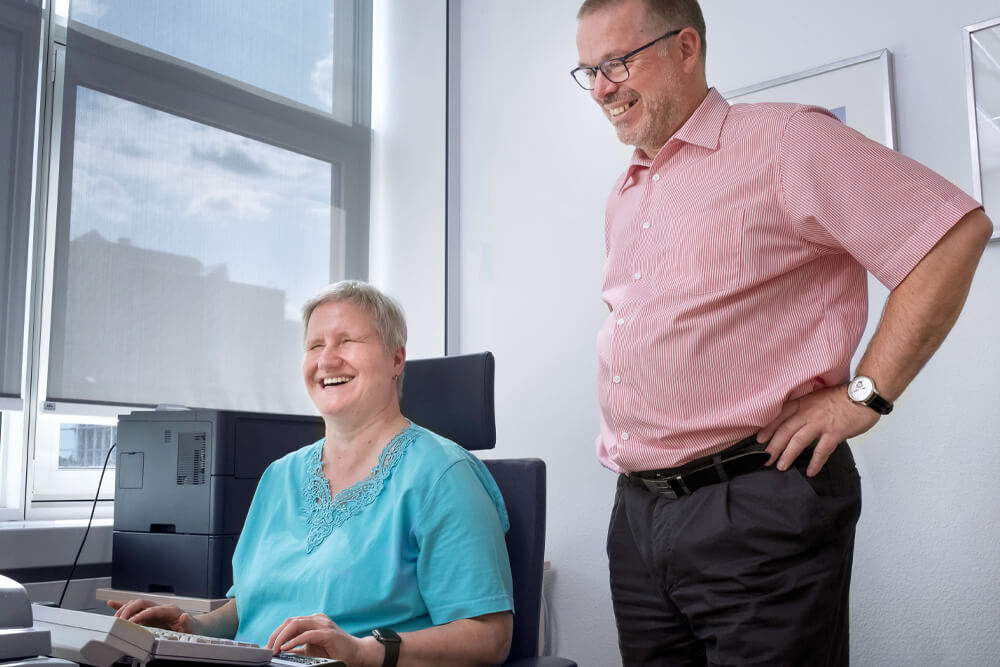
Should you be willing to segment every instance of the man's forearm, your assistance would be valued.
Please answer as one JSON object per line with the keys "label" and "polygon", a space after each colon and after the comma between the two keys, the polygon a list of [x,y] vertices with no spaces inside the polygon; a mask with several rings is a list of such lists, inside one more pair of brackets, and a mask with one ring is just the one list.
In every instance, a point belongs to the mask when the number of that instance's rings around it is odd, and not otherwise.
{"label": "man's forearm", "polygon": [[878,327],[858,366],[857,372],[873,378],[881,394],[890,400],[898,398],[943,341],[955,323],[964,304],[978,263],[992,232],[992,224],[981,208],[964,216],[932,249],[900,284],[890,294]]}
{"label": "man's forearm", "polygon": [[[856,371],[872,378],[881,394],[891,401],[897,399],[944,339],[954,324],[965,302],[976,267],[992,231],[990,220],[979,209],[963,217],[931,250],[890,295],[880,323]],[[868,431],[878,420],[878,414],[867,407],[851,403],[843,387],[826,387],[786,403],[777,417],[758,432],[758,441],[768,443],[767,450],[779,469],[786,470],[811,443],[816,443],[807,470],[809,477],[818,474],[839,442]]]}

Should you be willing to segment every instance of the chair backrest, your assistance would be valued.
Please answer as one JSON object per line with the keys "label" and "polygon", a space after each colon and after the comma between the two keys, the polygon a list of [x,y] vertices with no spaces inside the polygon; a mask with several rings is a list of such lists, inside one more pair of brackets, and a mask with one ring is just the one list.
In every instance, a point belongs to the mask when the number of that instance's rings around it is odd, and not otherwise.
{"label": "chair backrest", "polygon": [[[402,405],[403,414],[415,422],[446,437],[471,450],[493,449],[496,439],[493,390],[494,382],[494,358],[491,352],[406,361]],[[513,639],[508,661],[538,656],[545,530],[546,484],[545,464],[542,460],[532,458],[483,460],[503,494],[511,524],[506,539],[512,572],[515,607]]]}
{"label": "chair backrest", "polygon": [[508,660],[537,656],[539,652],[539,636],[544,558],[546,502],[546,473],[544,461],[534,458],[519,459],[500,459],[484,461],[497,483],[503,495],[510,519],[510,527],[506,539],[513,579],[515,614],[511,649]]}
{"label": "chair backrest", "polygon": [[456,442],[469,450],[494,449],[496,438],[494,404],[494,356],[489,352],[475,354],[408,360],[404,369],[401,407],[403,414],[416,423]]}

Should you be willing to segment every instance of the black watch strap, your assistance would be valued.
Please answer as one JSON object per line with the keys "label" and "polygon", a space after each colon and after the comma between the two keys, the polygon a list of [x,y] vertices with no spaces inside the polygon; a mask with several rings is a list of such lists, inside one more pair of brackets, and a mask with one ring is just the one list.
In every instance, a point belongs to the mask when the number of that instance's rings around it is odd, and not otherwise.
{"label": "black watch strap", "polygon": [[384,646],[385,654],[382,667],[396,667],[400,651],[401,639],[397,633],[390,628],[380,627],[372,630],[372,634],[378,642]]}
{"label": "black watch strap", "polygon": [[871,408],[882,415],[887,415],[892,412],[893,407],[893,403],[876,393],[872,395],[867,404]]}
{"label": "black watch strap", "polygon": [[894,406],[892,402],[880,395],[872,378],[860,373],[854,377],[847,386],[848,398],[856,404],[866,406],[881,415],[887,415],[892,412]]}

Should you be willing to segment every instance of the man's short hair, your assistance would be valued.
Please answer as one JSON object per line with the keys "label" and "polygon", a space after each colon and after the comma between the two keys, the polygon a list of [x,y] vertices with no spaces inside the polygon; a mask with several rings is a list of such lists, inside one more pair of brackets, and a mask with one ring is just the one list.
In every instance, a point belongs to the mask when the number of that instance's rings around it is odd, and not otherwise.
{"label": "man's short hair", "polygon": [[[706,23],[698,0],[643,0],[650,18],[661,20],[666,29],[671,29],[691,27],[697,31],[701,40],[701,60],[705,60],[707,47],[706,34]],[[621,4],[622,0],[584,0],[576,17],[580,19],[589,14]]]}

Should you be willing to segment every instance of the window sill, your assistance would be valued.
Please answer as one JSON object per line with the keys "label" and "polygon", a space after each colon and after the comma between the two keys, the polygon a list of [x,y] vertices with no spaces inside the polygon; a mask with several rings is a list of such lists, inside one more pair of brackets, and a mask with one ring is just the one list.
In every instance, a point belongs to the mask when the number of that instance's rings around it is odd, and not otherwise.
{"label": "window sill", "polygon": [[[67,566],[72,564],[87,526],[87,519],[60,519],[54,520],[0,521],[0,543],[3,547],[0,551],[0,571],[6,571]],[[77,565],[110,563],[112,554],[111,543],[113,519],[109,518],[95,518]]]}

